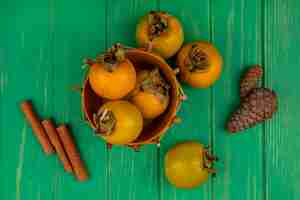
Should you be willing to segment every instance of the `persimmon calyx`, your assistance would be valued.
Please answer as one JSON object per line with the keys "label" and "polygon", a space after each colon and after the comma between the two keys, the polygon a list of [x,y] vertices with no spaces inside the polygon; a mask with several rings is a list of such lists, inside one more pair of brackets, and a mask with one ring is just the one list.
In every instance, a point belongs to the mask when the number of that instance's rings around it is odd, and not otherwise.
{"label": "persimmon calyx", "polygon": [[160,74],[159,70],[160,69],[156,68],[147,73],[143,80],[140,84],[139,89],[142,91],[148,92],[155,95],[156,96],[163,102],[168,100],[169,95],[169,91],[170,87]]}
{"label": "persimmon calyx", "polygon": [[148,29],[148,33],[151,41],[152,40],[155,38],[160,36],[162,34],[160,33],[166,32],[166,31],[168,27],[168,21],[167,17],[162,14],[161,12],[151,11],[148,17],[148,22],[149,26]]}
{"label": "persimmon calyx", "polygon": [[210,65],[210,61],[209,61],[207,53],[206,53],[196,44],[192,46],[188,54],[188,56],[186,60],[186,64],[190,72],[202,72],[207,71]]}
{"label": "persimmon calyx", "polygon": [[96,58],[96,62],[104,65],[107,71],[112,72],[117,68],[118,64],[122,63],[126,58],[125,55],[125,50],[123,46],[119,43],[117,43],[110,48],[103,54],[97,56]]}
{"label": "persimmon calyx", "polygon": [[208,172],[212,174],[216,174],[217,172],[217,170],[213,168],[213,165],[215,161],[218,161],[218,158],[210,153],[208,149],[204,149],[203,156],[203,166]]}
{"label": "persimmon calyx", "polygon": [[96,124],[96,134],[105,135],[111,135],[115,127],[116,123],[116,119],[112,111],[111,111],[107,109],[99,109],[97,113],[94,113],[93,117],[94,121]]}

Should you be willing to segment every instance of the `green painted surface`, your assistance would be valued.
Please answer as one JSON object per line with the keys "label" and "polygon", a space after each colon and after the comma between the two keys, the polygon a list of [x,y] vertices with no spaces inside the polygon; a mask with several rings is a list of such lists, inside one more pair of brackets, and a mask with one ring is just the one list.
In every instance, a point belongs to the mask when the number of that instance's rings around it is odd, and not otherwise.
{"label": "green painted surface", "polygon": [[[296,0],[257,0],[251,1],[243,0],[217,1],[205,0],[200,3],[195,0],[112,0],[60,1],[56,0],[40,1],[5,0],[0,2],[0,198],[4,200],[38,199],[47,200],[86,199],[148,199],[166,200],[173,199],[236,200],[275,200],[279,199],[296,200],[300,199],[300,160],[297,154],[300,150],[300,135],[298,127],[300,115],[298,107],[299,90],[300,40],[300,2]],[[212,41],[220,50],[224,58],[224,68],[221,79],[211,89],[195,90],[184,84],[185,90],[189,98],[182,106],[179,116],[183,119],[183,123],[171,129],[161,142],[161,148],[151,145],[143,147],[139,153],[129,149],[116,147],[108,151],[103,141],[96,139],[91,131],[81,118],[79,95],[71,90],[72,86],[81,83],[84,72],[80,67],[83,58],[87,56],[93,57],[115,42],[121,42],[131,46],[135,46],[134,31],[138,18],[148,11],[158,8],[171,12],[182,21],[186,36],[186,42],[200,39]],[[85,160],[91,174],[91,179],[84,183],[79,183],[70,175],[64,172],[56,156],[44,156],[18,108],[19,101],[32,98],[42,118],[53,117],[58,124],[64,122],[71,125],[83,158]],[[272,121],[238,135],[229,136],[224,129],[224,124],[229,113],[238,103],[238,82],[240,73],[250,64],[261,63],[265,69],[264,85],[274,89],[279,95],[279,111]],[[219,156],[220,162],[216,165],[220,173],[203,186],[193,190],[181,190],[173,188],[163,176],[163,158],[166,151],[174,144],[189,139],[197,140],[212,146],[213,152]]]}
{"label": "green painted surface", "polygon": [[261,31],[262,24],[261,11],[261,1],[257,0],[251,1],[243,0],[241,1],[234,1],[231,3],[220,2],[216,3],[212,10],[212,40],[220,50],[224,58],[224,70],[221,78],[213,89],[213,113],[214,129],[213,133],[214,137],[214,145],[215,153],[220,157],[223,162],[217,164],[222,171],[214,183],[213,181],[213,187],[215,199],[223,199],[227,200],[236,199],[243,199],[247,200],[260,199],[264,199],[264,188],[263,183],[264,179],[263,158],[263,130],[261,125],[248,130],[241,134],[229,136],[224,129],[224,125],[229,116],[229,113],[239,105],[239,98],[238,83],[240,76],[249,66],[257,63],[262,65],[262,57],[261,50],[262,46]]}

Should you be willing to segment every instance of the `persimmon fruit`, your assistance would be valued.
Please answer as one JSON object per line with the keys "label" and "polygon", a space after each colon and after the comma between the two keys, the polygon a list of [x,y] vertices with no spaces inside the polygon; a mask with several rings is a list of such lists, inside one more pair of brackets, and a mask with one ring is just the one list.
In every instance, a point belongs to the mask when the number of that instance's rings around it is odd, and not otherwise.
{"label": "persimmon fruit", "polygon": [[143,70],[137,73],[137,85],[133,93],[131,98],[131,102],[138,107],[142,114],[145,119],[153,119],[157,117],[163,113],[167,109],[169,102],[169,86],[160,73],[159,69],[157,68],[150,70]]}
{"label": "persimmon fruit", "polygon": [[135,87],[136,81],[136,72],[134,67],[130,60],[126,58],[124,50],[120,44],[116,44],[104,54],[97,57],[96,61],[91,63],[91,64],[88,76],[89,82],[93,91],[99,96],[107,99],[114,100],[120,99],[124,97]]}
{"label": "persimmon fruit", "polygon": [[179,188],[194,188],[206,182],[211,174],[213,174],[216,172],[213,168],[213,163],[217,158],[209,154],[208,150],[204,146],[204,145],[194,141],[186,141],[188,142],[179,143],[169,150],[165,156],[164,165],[165,163],[165,174],[169,182],[173,185]]}
{"label": "persimmon fruit", "polygon": [[211,43],[203,41],[197,41],[184,45],[177,55],[177,65],[180,71],[180,78],[189,84],[193,87],[198,88],[207,88],[214,84],[216,80],[218,80],[220,76],[222,69],[222,65],[223,61],[222,57],[216,47],[214,47]]}
{"label": "persimmon fruit", "polygon": [[166,59],[176,54],[176,53],[180,48],[183,42],[184,38],[184,33],[181,24],[177,18],[165,12],[156,11],[152,11],[146,15],[147,16],[142,17],[136,28],[136,39],[139,46],[144,47],[153,51],[161,56]]}
{"label": "persimmon fruit", "polygon": [[128,144],[134,141],[140,134],[143,128],[143,118],[141,113],[137,107],[127,101],[121,100],[114,101],[110,101],[102,105],[99,109],[97,113],[94,113],[93,118],[94,122],[96,125],[96,131],[95,129],[96,134],[102,137],[107,143],[121,145]]}

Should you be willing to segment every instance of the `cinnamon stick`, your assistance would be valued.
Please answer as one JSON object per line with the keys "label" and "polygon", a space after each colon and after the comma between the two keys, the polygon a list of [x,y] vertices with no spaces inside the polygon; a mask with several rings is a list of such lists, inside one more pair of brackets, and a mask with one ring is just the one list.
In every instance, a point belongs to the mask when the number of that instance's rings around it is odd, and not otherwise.
{"label": "cinnamon stick", "polygon": [[42,121],[42,124],[49,138],[57,153],[58,157],[63,165],[64,169],[68,172],[72,172],[72,167],[70,162],[65,151],[63,146],[61,142],[54,124],[51,119],[47,119]]}
{"label": "cinnamon stick", "polygon": [[70,132],[66,125],[62,125],[57,128],[58,134],[62,143],[64,147],[68,157],[70,161],[77,180],[82,181],[84,181],[88,179],[89,177],[87,170],[83,162],[80,157],[79,151],[77,149],[76,145]]}
{"label": "cinnamon stick", "polygon": [[25,117],[30,125],[31,125],[33,132],[36,137],[41,145],[44,152],[48,155],[52,154],[55,152],[53,146],[52,146],[48,137],[40,121],[38,116],[34,111],[32,103],[29,101],[23,101],[20,106],[23,113],[24,113]]}

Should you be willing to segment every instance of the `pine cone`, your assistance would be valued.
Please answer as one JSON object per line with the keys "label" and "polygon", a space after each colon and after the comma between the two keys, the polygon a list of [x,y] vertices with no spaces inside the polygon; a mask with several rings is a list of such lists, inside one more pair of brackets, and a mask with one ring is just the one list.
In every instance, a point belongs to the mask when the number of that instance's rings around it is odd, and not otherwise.
{"label": "pine cone", "polygon": [[238,132],[254,126],[259,123],[265,121],[266,119],[270,119],[277,110],[277,97],[275,93],[271,90],[266,88],[256,88],[251,91],[248,96],[244,98],[238,110],[233,113],[227,125],[227,130],[232,133]]}
{"label": "pine cone", "polygon": [[247,96],[250,91],[258,86],[258,82],[262,76],[263,74],[263,70],[261,66],[259,65],[255,65],[249,69],[245,74],[241,80],[240,83],[240,95],[241,99]]}

